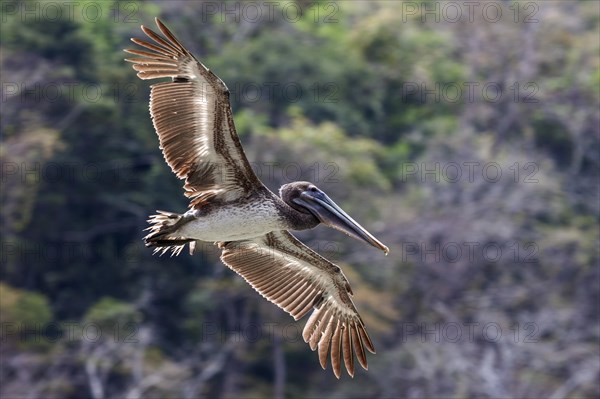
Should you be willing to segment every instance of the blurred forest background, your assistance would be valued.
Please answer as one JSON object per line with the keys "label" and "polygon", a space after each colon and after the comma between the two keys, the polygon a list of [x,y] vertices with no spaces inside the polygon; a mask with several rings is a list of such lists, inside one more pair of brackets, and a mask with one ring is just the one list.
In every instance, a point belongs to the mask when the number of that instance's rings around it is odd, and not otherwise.
{"label": "blurred forest background", "polygon": [[[0,318],[2,324],[0,397],[16,397],[339,398],[390,397],[591,398],[599,395],[599,192],[600,14],[597,1],[490,1],[468,6],[461,2],[352,1],[223,3],[211,1],[80,2],[8,1],[1,2],[1,155],[2,172]],[[291,180],[312,180],[392,249],[389,256],[322,227],[298,235],[310,246],[343,267],[353,287],[356,301],[379,353],[369,356],[369,371],[336,380],[330,369],[325,372],[301,337],[302,325],[262,298],[218,260],[219,251],[208,242],[199,255],[158,258],[142,245],[146,217],[157,209],[184,211],[187,205],[179,182],[164,163],[148,112],[149,82],[139,81],[121,49],[133,47],[129,37],[143,38],[140,23],[153,28],[158,15],[191,51],[226,82],[230,89],[237,128],[248,157],[263,181],[272,191]]]}

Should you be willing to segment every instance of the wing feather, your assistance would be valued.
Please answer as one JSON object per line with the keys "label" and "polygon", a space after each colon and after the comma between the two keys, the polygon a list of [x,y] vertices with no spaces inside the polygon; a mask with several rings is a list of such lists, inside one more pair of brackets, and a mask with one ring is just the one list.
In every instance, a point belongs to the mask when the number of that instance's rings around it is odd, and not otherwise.
{"label": "wing feather", "polygon": [[350,329],[347,325],[345,327],[342,334],[342,348],[344,361],[347,371],[353,378],[354,374],[354,359],[352,349],[352,343]]}
{"label": "wing feather", "polygon": [[359,362],[364,369],[368,369],[367,361],[366,356],[364,349],[364,345],[361,340],[358,331],[358,326],[355,325],[354,328],[350,329],[352,336],[352,340],[354,344],[355,351]]}
{"label": "wing feather", "polygon": [[341,322],[339,319],[336,328],[334,331],[331,343],[331,354],[332,368],[336,377],[340,379],[341,371],[340,351],[341,345],[341,335],[342,333]]}
{"label": "wing feather", "polygon": [[340,268],[308,248],[286,231],[279,231],[254,239],[219,244],[223,251],[221,259],[226,265],[239,274],[264,297],[286,311],[297,320],[315,308],[303,330],[303,338],[309,345],[312,350],[318,350],[319,362],[324,369],[327,364],[327,355],[331,353],[332,367],[336,377],[340,378],[342,358],[349,375],[354,376],[354,353],[363,368],[367,369],[366,349],[375,354],[374,348],[363,323],[352,301],[350,286]]}
{"label": "wing feather", "polygon": [[143,25],[142,30],[153,43],[133,37],[132,41],[145,49],[124,50],[141,58],[127,58],[141,79],[171,78],[170,82],[157,83],[151,86],[150,112],[165,160],[178,177],[185,180],[185,195],[191,199],[190,207],[200,207],[209,201],[229,202],[249,195],[252,191],[266,189],[251,169],[235,130],[229,98],[229,91],[224,82],[195,58],[176,38],[160,20],[155,19],[162,36]]}
{"label": "wing feather", "polygon": [[324,370],[327,364],[327,358],[329,351],[330,344],[331,340],[334,330],[333,328],[335,324],[335,318],[330,318],[328,325],[324,333],[322,338],[318,344],[318,350],[319,360],[321,365]]}

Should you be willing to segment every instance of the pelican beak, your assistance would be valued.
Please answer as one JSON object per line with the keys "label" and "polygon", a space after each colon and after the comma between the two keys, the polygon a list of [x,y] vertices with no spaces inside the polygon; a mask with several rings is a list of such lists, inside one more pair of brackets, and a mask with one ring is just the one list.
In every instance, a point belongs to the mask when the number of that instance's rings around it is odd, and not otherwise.
{"label": "pelican beak", "polygon": [[291,201],[307,209],[324,224],[340,231],[350,236],[363,241],[375,247],[384,251],[386,256],[389,251],[388,247],[383,244],[358,223],[354,220],[323,192],[315,187],[313,189],[304,191],[296,198]]}

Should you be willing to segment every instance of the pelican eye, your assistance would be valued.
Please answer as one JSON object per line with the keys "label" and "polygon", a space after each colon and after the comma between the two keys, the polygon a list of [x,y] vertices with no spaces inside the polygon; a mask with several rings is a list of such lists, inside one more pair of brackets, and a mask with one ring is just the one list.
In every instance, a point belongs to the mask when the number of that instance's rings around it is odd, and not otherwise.
{"label": "pelican eye", "polygon": [[309,187],[309,190],[313,192],[317,192],[319,190],[315,187],[317,186],[313,186]]}

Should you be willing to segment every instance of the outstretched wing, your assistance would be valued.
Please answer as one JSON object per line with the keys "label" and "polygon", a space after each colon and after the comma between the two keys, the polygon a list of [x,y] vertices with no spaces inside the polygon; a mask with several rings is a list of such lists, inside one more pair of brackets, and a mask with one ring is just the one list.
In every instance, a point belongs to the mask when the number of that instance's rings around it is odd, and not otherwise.
{"label": "outstretched wing", "polygon": [[222,243],[218,244],[223,250],[221,259],[226,265],[239,274],[264,297],[286,311],[297,320],[304,316],[314,307],[315,311],[311,315],[303,331],[303,337],[313,351],[318,348],[319,359],[322,367],[326,368],[328,352],[331,352],[331,362],[336,377],[340,377],[342,355],[348,374],[354,376],[354,351],[363,368],[367,369],[365,346],[370,352],[375,353],[373,344],[351,298],[352,293],[349,283],[340,268],[319,255],[303,244],[287,231],[277,231],[255,239]]}
{"label": "outstretched wing", "polygon": [[191,207],[200,206],[208,200],[228,202],[247,195],[255,189],[264,187],[251,168],[235,130],[227,87],[217,76],[196,59],[175,37],[160,20],[156,19],[156,23],[164,37],[143,26],[141,28],[154,43],[134,38],[130,40],[146,49],[129,49],[124,51],[143,57],[128,59],[141,79],[171,78],[171,81],[152,85],[150,104],[150,110],[154,126],[159,138],[165,160],[178,177],[185,180],[185,195],[191,198]]}

